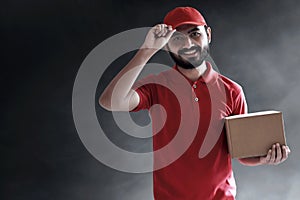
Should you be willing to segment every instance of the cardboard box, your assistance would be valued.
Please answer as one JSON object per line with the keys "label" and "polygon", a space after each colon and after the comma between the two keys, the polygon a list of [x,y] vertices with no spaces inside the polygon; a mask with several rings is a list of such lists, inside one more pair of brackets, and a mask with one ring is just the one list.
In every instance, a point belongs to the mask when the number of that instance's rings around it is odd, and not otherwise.
{"label": "cardboard box", "polygon": [[259,112],[239,115],[231,116],[225,118],[225,123],[228,146],[229,152],[232,158],[240,158],[258,156],[265,156],[274,143],[278,143],[286,145],[286,143],[282,113],[278,111],[262,111],[264,112]]}

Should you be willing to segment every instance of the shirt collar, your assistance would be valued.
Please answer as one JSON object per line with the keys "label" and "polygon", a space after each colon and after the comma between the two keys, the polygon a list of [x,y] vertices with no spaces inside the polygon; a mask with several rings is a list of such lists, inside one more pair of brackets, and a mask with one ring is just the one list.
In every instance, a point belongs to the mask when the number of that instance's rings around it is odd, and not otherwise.
{"label": "shirt collar", "polygon": [[202,82],[207,84],[210,83],[210,84],[215,82],[217,79],[219,74],[213,69],[211,64],[210,63],[206,61],[206,64],[207,68],[203,75],[199,77],[200,78],[196,81],[192,81],[179,71],[178,67],[176,64],[173,68],[181,74],[192,84],[194,84],[196,82]]}

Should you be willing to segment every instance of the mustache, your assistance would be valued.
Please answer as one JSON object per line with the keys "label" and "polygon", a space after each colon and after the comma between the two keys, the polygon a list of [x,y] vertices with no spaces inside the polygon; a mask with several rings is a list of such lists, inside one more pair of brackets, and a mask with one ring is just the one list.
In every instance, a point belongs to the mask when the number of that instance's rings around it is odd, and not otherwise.
{"label": "mustache", "polygon": [[194,46],[190,48],[184,48],[179,50],[178,52],[179,56],[180,54],[184,54],[186,52],[195,50],[201,52],[202,50],[202,48],[198,46]]}

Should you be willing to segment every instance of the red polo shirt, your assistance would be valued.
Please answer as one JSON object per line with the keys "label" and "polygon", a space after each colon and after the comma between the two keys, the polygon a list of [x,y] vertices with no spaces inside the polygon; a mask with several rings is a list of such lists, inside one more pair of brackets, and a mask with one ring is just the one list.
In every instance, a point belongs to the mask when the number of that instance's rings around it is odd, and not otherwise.
{"label": "red polo shirt", "polygon": [[236,83],[214,71],[210,64],[207,62],[207,71],[195,82],[191,81],[178,71],[176,66],[157,75],[151,75],[139,81],[135,85],[136,91],[140,98],[140,104],[132,111],[137,111],[143,109],[148,109],[150,113],[152,122],[154,159],[153,185],[154,191],[154,198],[157,200],[191,200],[234,199],[236,192],[236,187],[231,165],[231,159],[228,152],[223,118],[231,115],[247,113],[247,107],[244,95],[241,87]]}

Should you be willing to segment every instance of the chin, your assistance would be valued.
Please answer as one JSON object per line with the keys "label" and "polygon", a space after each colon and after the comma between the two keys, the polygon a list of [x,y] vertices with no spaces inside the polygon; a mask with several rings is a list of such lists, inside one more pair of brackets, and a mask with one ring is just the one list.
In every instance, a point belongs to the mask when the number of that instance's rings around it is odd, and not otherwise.
{"label": "chin", "polygon": [[201,63],[200,55],[193,57],[187,58],[183,55],[177,55],[171,52],[169,52],[170,55],[174,62],[180,67],[186,69],[194,69],[200,66],[203,62],[203,59]]}

